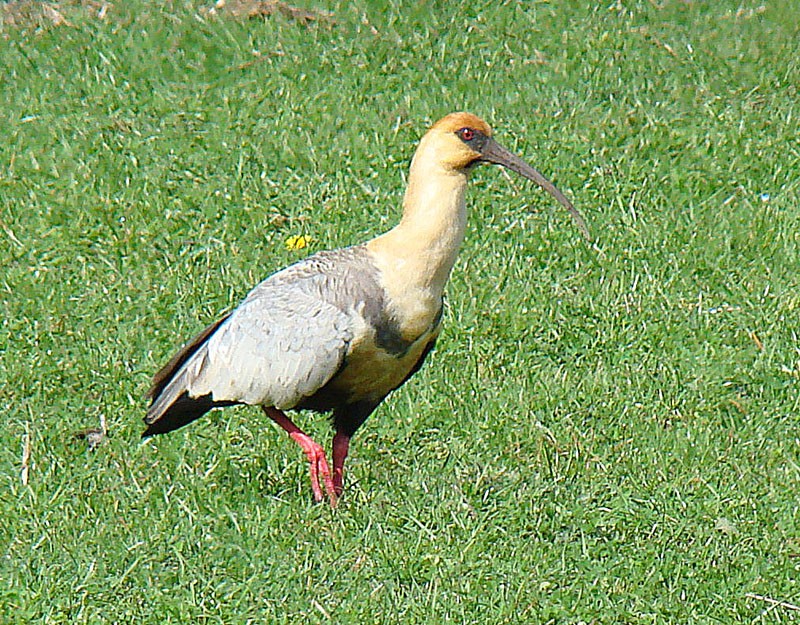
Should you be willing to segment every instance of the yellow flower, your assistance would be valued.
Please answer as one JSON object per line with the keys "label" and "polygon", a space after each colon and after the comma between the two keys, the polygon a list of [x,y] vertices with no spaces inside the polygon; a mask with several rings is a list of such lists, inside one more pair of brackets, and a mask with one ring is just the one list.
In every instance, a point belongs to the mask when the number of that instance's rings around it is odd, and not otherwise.
{"label": "yellow flower", "polygon": [[293,235],[288,238],[285,243],[286,249],[291,251],[294,250],[300,250],[305,248],[309,245],[312,240],[311,236],[303,235]]}

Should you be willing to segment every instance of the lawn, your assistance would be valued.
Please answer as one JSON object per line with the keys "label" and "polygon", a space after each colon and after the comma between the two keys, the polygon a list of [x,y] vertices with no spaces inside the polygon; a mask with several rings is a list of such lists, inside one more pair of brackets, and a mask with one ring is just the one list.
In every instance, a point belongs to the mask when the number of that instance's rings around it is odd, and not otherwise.
{"label": "lawn", "polygon": [[[36,6],[2,5],[0,33],[0,391],[5,415],[0,441],[0,623],[168,623],[749,624],[800,621],[800,11],[792,1],[503,2],[486,0],[426,3],[402,1],[307,2],[311,20],[281,12],[251,20],[186,2],[61,4],[56,19]],[[494,126],[497,138],[551,178],[585,215],[596,240],[588,246],[564,210],[536,186],[487,166],[473,173],[468,234],[448,289],[444,334],[422,371],[380,407],[354,439],[344,498],[336,510],[312,503],[305,460],[292,441],[253,407],[227,408],[168,436],[140,442],[149,378],[184,341],[235,304],[263,277],[313,251],[365,241],[397,222],[410,157],[428,125],[451,110],[471,110]],[[328,420],[300,413],[298,423],[329,446]],[[103,418],[109,435],[94,449],[75,435]],[[285,244],[299,234],[311,240],[302,250]]]}

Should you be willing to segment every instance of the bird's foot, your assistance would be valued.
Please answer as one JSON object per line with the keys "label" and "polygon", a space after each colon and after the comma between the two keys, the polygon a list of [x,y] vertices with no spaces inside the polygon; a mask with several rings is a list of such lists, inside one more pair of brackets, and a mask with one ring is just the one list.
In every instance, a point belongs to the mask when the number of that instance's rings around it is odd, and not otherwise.
{"label": "bird's foot", "polygon": [[316,502],[320,502],[324,499],[323,488],[320,484],[321,477],[324,491],[328,496],[331,507],[335,508],[341,488],[337,491],[323,448],[306,434],[301,432],[290,432],[291,438],[297,442],[309,460],[310,468],[310,478],[313,495]]}
{"label": "bird's foot", "polygon": [[328,496],[331,507],[335,508],[340,491],[337,492],[323,448],[308,435],[299,428],[278,408],[261,406],[265,414],[287,432],[292,439],[297,442],[305,454],[310,464],[310,477],[313,494],[315,502],[320,502],[324,499],[323,489],[320,485],[320,476],[324,487],[324,491]]}

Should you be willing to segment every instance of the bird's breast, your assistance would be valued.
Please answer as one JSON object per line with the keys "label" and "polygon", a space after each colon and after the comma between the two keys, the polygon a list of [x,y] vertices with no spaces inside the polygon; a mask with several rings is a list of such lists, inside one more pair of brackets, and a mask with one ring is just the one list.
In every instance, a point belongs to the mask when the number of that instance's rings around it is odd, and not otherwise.
{"label": "bird's breast", "polygon": [[349,347],[343,367],[332,382],[333,388],[347,398],[347,404],[365,401],[370,402],[378,402],[404,382],[420,360],[431,342],[435,340],[440,331],[440,322],[438,318],[435,323],[410,342],[405,344],[402,351],[388,348],[380,342],[378,333],[373,328],[357,335]]}

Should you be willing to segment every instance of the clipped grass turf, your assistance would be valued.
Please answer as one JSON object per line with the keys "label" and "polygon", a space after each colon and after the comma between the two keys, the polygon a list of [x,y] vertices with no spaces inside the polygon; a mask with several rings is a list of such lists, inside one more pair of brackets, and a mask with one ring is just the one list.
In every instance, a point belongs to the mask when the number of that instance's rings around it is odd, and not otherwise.
{"label": "clipped grass turf", "polygon": [[[798,524],[800,364],[799,15],[793,2],[476,3],[318,3],[336,22],[301,24],[281,16],[249,21],[209,17],[188,3],[113,5],[104,19],[76,5],[63,8],[69,26],[3,26],[0,32],[0,301],[0,380],[6,424],[0,435],[0,621],[12,623],[767,623],[797,621],[797,611],[753,596],[800,605]],[[470,229],[449,289],[445,334],[423,370],[374,414],[355,439],[344,497],[337,511],[311,504],[303,454],[255,408],[228,408],[168,437],[139,443],[148,378],[180,343],[239,300],[259,279],[313,250],[356,243],[389,228],[399,217],[405,172],[419,136],[439,116],[459,108],[480,114],[496,128],[498,138],[552,178],[586,216],[597,242],[588,248],[564,211],[535,187],[487,166],[475,172],[469,193]],[[93,453],[73,433],[97,424],[104,414],[111,437]],[[327,443],[326,420],[300,417],[301,424]],[[311,249],[287,250],[288,237],[311,236]],[[31,454],[22,480],[25,441]]]}

